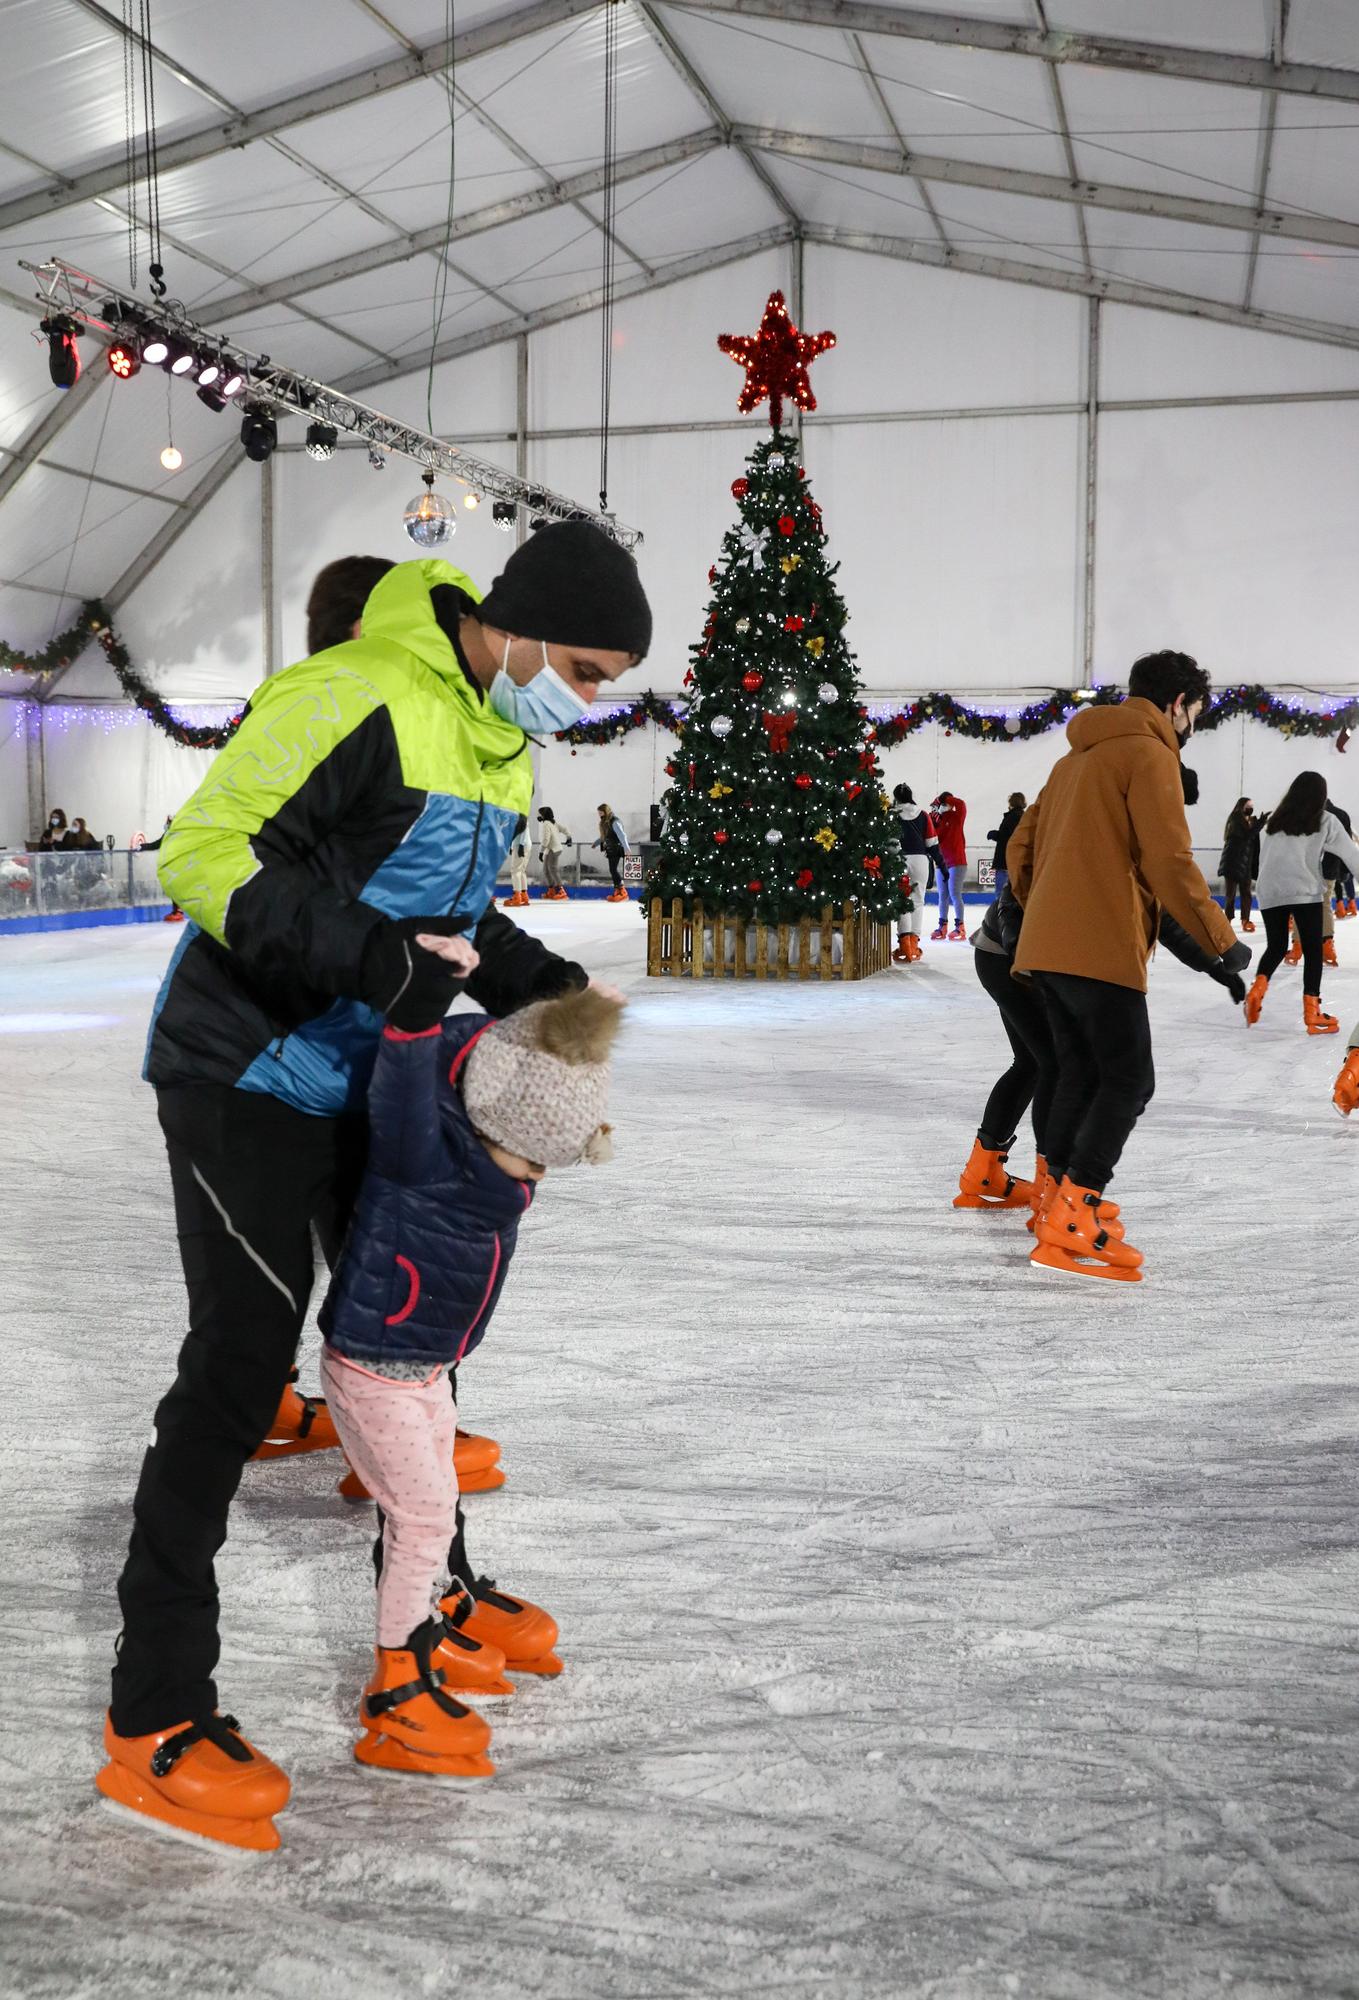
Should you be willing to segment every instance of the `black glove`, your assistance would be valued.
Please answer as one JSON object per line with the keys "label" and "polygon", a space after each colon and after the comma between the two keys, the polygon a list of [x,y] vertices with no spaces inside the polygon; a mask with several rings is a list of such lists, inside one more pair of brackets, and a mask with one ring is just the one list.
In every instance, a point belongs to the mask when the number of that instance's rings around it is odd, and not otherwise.
{"label": "black glove", "polygon": [[1250,965],[1252,958],[1251,948],[1238,940],[1222,957],[1221,962],[1222,968],[1229,973],[1238,973],[1243,971]]}
{"label": "black glove", "polygon": [[401,919],[387,919],[376,926],[365,943],[360,968],[360,998],[398,1029],[407,1033],[419,1033],[439,1024],[466,982],[466,975],[414,942],[421,933],[447,937],[461,935],[470,925],[467,918],[417,916]]}

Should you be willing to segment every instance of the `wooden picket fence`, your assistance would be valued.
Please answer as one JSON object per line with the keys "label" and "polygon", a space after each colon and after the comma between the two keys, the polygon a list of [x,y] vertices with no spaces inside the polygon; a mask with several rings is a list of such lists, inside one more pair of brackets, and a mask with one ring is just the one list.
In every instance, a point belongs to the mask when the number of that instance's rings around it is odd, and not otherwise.
{"label": "wooden picket fence", "polygon": [[[648,976],[852,981],[866,978],[890,967],[893,926],[873,919],[853,903],[847,908],[825,904],[817,920],[805,915],[795,924],[767,925],[717,911],[708,913],[697,899],[687,913],[681,900],[651,899],[648,911]],[[834,941],[840,941],[839,963],[835,962]],[[726,950],[729,939],[733,947],[730,961]],[[811,943],[814,929],[818,935],[815,949]],[[754,932],[753,953],[747,935]]]}

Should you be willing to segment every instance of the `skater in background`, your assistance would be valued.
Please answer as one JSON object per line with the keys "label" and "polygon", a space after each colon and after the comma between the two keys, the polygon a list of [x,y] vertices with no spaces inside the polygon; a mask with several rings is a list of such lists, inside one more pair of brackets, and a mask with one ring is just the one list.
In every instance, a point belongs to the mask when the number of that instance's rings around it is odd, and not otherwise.
{"label": "skater in background", "polygon": [[[218,1708],[217,1558],[245,1461],[266,1435],[288,1381],[314,1282],[313,1227],[329,1260],[338,1254],[365,1162],[365,1096],[385,1016],[408,1033],[437,1026],[462,990],[497,1017],[588,984],[584,970],[561,959],[491,906],[494,881],[534,785],[527,732],[566,726],[650,647],[651,615],[632,558],[589,522],[547,526],[514,553],[485,599],[448,563],[418,559],[385,571],[362,608],[362,634],[264,681],[194,797],[178,814],[161,854],[161,881],[192,919],[156,1002],[146,1063],[166,1138],[191,1316],[176,1379],[159,1405],[134,1504],[134,1529],[119,1588],[122,1617],[99,1790],[149,1819],[246,1849],[273,1850],[289,1780]],[[476,1579],[478,1610],[462,1629],[480,1641],[546,1615]],[[467,932],[480,961],[469,979],[417,940]],[[467,1573],[460,1525],[449,1566]]]}
{"label": "skater in background", "polygon": [[1016,791],[1009,796],[1007,808],[998,828],[988,831],[987,838],[994,842],[993,861],[995,887],[998,895],[1008,882],[1007,855],[1008,841],[1027,808],[1027,801],[1024,793]]}
{"label": "skater in background", "polygon": [[1319,772],[1299,773],[1266,823],[1262,834],[1258,891],[1267,944],[1247,998],[1246,1017],[1249,1026],[1259,1021],[1271,978],[1288,952],[1290,919],[1295,927],[1303,962],[1303,1015],[1308,1035],[1338,1033],[1339,1020],[1320,1011],[1325,913],[1330,891],[1323,864],[1328,853],[1349,869],[1359,869],[1359,848],[1327,806],[1326,780]]}
{"label": "skater in background", "polygon": [[527,815],[520,814],[512,837],[509,855],[511,895],[503,901],[505,907],[529,907],[528,880],[532,841]]}
{"label": "skater in background", "polygon": [[544,870],[545,886],[544,901],[568,901],[568,894],[561,880],[561,858],[570,841],[569,829],[557,822],[553,808],[543,806],[538,813],[540,852]]}
{"label": "skater in background", "polygon": [[1251,798],[1243,796],[1236,803],[1226,821],[1219,869],[1224,881],[1224,910],[1229,922],[1233,921],[1235,909],[1239,903],[1241,928],[1245,933],[1253,933],[1251,889],[1259,874],[1260,824],[1256,819]]}
{"label": "skater in background", "polygon": [[893,805],[904,862],[911,881],[911,909],[902,913],[897,920],[898,940],[892,957],[899,963],[914,963],[922,957],[921,936],[932,862],[938,851],[933,825],[929,815],[914,801],[911,786],[901,783],[893,789]]}
{"label": "skater in background", "polygon": [[[166,814],[162,834],[154,841],[144,842],[141,849],[143,853],[157,852],[161,847],[173,823],[173,814]],[[168,922],[185,922],[184,913],[174,901],[162,921]]]}
{"label": "skater in background", "polygon": [[[612,1156],[605,1116],[609,1050],[621,1016],[619,1000],[590,989],[529,1006],[502,1023],[467,1013],[412,1034],[390,1020],[383,1034],[368,1098],[370,1138],[367,1166],[344,1251],[321,1312],[323,1383],[347,1456],[379,1504],[376,1666],[361,1698],[355,1759],[366,1766],[429,1776],[489,1776],[490,1727],[458,1698],[509,1695],[506,1652],[487,1640],[467,1648],[466,1627],[483,1613],[470,1576],[449,1569],[450,1542],[457,1532],[457,1486],[452,1471],[457,1414],[449,1378],[483,1340],[515,1252],[518,1225],[546,1172]],[[558,1673],[555,1622],[540,1612],[536,1652],[528,1655],[520,1632],[516,1672]],[[476,969],[476,951],[457,937],[427,945],[466,976]]]}
{"label": "skater in background", "polygon": [[1070,751],[1059,761],[1008,843],[1011,887],[1025,911],[1015,970],[1034,974],[1047,1010],[1060,1072],[1048,1118],[1048,1161],[1056,1183],[1037,1220],[1034,1263],[1071,1274],[1138,1281],[1143,1254],[1124,1240],[1123,1226],[1104,1194],[1131,1131],[1155,1090],[1146,994],[1148,960],[1155,941],[1158,904],[1169,910],[1195,944],[1231,974],[1250,962],[1195,863],[1185,811],[1180,752],[1212,688],[1208,677],[1187,654],[1168,651],[1141,657],[1132,668],[1126,702],[1083,709],[1067,726]]}
{"label": "skater in background", "polygon": [[619,902],[631,900],[622,878],[622,863],[625,856],[631,853],[631,847],[621,819],[607,803],[602,803],[597,807],[599,835],[593,846],[603,852],[609,867],[613,886],[612,892],[605,900],[612,902]]}
{"label": "skater in background", "polygon": [[[1345,867],[1342,858],[1328,855],[1326,859],[1325,872],[1332,887],[1331,907],[1333,919],[1344,920],[1359,913],[1355,903],[1355,874]],[[1348,812],[1327,797],[1326,808],[1353,839],[1353,824]],[[1328,964],[1335,964],[1333,949],[1327,960]],[[1334,923],[1329,934],[1334,937]]]}
{"label": "skater in background", "polygon": [[[972,940],[979,981],[998,1009],[1011,1046],[1013,1062],[992,1088],[953,1206],[967,1209],[1030,1208],[1029,1229],[1034,1230],[1040,1208],[1055,1184],[1048,1162],[1048,1117],[1057,1080],[1057,1060],[1046,1010],[1030,975],[1014,975],[1014,959],[1023,920],[1022,910],[1007,883],[989,908]],[[1159,918],[1158,941],[1190,969],[1210,977],[1226,988],[1235,1005],[1245,1002],[1245,980],[1202,950],[1166,911]],[[1025,1109],[1030,1110],[1036,1156],[1033,1182],[1010,1177],[1006,1165]],[[1181,766],[1185,804],[1197,803],[1197,774]]]}
{"label": "skater in background", "polygon": [[[965,838],[966,804],[949,791],[942,791],[929,809],[941,858],[938,868],[939,898],[939,926],[932,934],[932,940],[966,941],[963,893],[967,860]],[[954,926],[951,932],[948,927],[950,902],[953,910]]]}

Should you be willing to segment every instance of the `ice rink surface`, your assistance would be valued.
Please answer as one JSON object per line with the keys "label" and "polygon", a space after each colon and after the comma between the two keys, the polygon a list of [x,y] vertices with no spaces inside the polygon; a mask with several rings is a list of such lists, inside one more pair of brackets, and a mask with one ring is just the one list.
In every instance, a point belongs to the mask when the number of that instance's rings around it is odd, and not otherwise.
{"label": "ice rink surface", "polygon": [[[476,1564],[558,1615],[567,1673],[494,1708],[496,1779],[460,1790],[370,1776],[349,1759],[371,1640],[370,1512],[337,1500],[335,1454],[248,1467],[223,1564],[223,1701],[294,1779],[279,1855],[249,1860],[159,1838],[105,1810],[92,1789],[131,1493],[153,1406],[169,1381],[185,1312],[152,1097],[137,1075],[150,1000],[174,934],[155,927],[0,941],[7,1191],[0,1255],[5,1391],[0,1993],[39,2000],[239,1995],[274,2000],[690,2000],[757,1995],[1148,2000],[1359,1993],[1359,1656],[1357,1634],[1355,1231],[1359,1138],[1328,1105],[1341,1043],[1303,1037],[1297,973],[1282,972],[1252,1033],[1220,989],[1163,957],[1152,978],[1159,1091],[1115,1186],[1149,1275],[1140,1289],[1033,1275],[1021,1218],[954,1213],[949,1201],[1003,1043],[964,946],[928,947],[925,965],[845,989],[647,983],[636,907],[532,910],[528,923],[636,994],[616,1076],[617,1164],[548,1177],[489,1339],[463,1374],[464,1420],[500,1438],[511,1484],[468,1505]],[[1342,926],[1327,998],[1347,1031],[1359,1007],[1359,923]]]}

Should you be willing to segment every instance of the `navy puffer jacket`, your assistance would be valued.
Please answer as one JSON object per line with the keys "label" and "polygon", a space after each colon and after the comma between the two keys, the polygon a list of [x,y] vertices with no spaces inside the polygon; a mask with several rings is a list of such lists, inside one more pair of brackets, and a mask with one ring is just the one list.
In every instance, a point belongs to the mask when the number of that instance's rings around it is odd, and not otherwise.
{"label": "navy puffer jacket", "polygon": [[354,1215],[318,1323],[335,1352],[360,1365],[393,1361],[430,1363],[431,1368],[459,1363],[483,1339],[515,1250],[519,1220],[532,1201],[533,1185],[513,1179],[496,1166],[471,1129],[456,1079],[475,1040],[491,1024],[484,1015],[458,1015],[417,1036],[385,1028],[368,1097],[370,1132],[369,1158]]}

